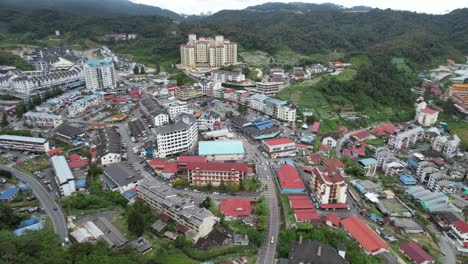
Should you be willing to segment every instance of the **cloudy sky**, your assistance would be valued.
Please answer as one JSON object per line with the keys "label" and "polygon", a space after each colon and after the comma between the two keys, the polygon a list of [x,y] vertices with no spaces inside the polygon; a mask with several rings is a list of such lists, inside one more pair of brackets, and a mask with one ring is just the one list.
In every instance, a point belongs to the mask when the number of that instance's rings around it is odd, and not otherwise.
{"label": "cloudy sky", "polygon": [[384,9],[388,8],[401,10],[405,10],[435,14],[442,14],[458,8],[468,7],[468,0],[447,0],[443,1],[439,0],[330,0],[326,1],[314,0],[302,0],[288,1],[272,0],[268,1],[256,0],[131,0],[132,2],[148,4],[171,10],[179,13],[190,14],[197,14],[209,11],[216,12],[223,9],[242,9],[254,5],[261,4],[267,2],[301,2],[320,3],[329,2],[349,7],[358,5],[362,5]]}

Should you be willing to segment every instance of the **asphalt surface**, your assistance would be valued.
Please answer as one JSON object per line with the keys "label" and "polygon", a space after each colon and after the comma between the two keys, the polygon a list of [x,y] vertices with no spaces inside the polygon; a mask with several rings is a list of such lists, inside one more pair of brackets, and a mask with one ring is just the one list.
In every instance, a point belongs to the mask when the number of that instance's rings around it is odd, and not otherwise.
{"label": "asphalt surface", "polygon": [[[46,190],[41,183],[32,177],[20,171],[10,167],[4,165],[0,165],[0,169],[7,170],[13,173],[15,177],[27,183],[27,184],[38,199],[43,207],[50,218],[53,224],[55,232],[61,240],[68,236],[68,231],[66,223],[65,216],[61,210],[61,208],[54,198],[55,194]],[[53,210],[55,206],[58,210]]]}
{"label": "asphalt surface", "polygon": [[[271,264],[275,262],[276,248],[280,226],[280,218],[278,204],[278,197],[276,191],[273,174],[271,172],[269,166],[265,164],[267,160],[260,152],[257,145],[253,145],[245,139],[243,139],[246,152],[249,157],[258,159],[260,162],[257,163],[257,176],[263,183],[266,189],[263,193],[266,202],[268,206],[268,210],[269,214],[267,224],[267,228],[265,231],[265,235],[263,243],[259,250],[257,262],[259,264]],[[271,244],[271,237],[274,237],[274,241]]]}

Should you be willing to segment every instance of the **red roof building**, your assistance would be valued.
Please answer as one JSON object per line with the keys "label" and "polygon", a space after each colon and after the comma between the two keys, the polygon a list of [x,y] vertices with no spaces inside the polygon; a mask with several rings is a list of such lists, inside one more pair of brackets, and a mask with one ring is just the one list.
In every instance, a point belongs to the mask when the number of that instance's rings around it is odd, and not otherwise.
{"label": "red roof building", "polygon": [[376,134],[383,137],[390,135],[394,133],[399,130],[396,126],[390,123],[386,123],[386,124],[381,125],[374,128],[373,131]]}
{"label": "red roof building", "polygon": [[316,209],[303,209],[305,210],[300,210],[294,211],[296,220],[298,222],[310,222],[316,224],[320,224],[321,220],[319,215],[318,214],[315,210]]}
{"label": "red roof building", "polygon": [[148,163],[149,166],[154,170],[160,170],[164,169],[165,165],[166,167],[167,161],[163,160],[150,160]]}
{"label": "red roof building", "polygon": [[319,131],[320,126],[320,122],[315,121],[313,124],[311,129],[312,133],[318,133]]}
{"label": "red roof building", "polygon": [[179,156],[177,159],[177,160],[179,163],[180,164],[186,164],[190,162],[195,162],[206,163],[207,161],[206,157],[204,156]]}
{"label": "red roof building", "polygon": [[176,162],[167,162],[166,166],[164,168],[161,172],[161,173],[176,174],[178,171],[178,163]]}
{"label": "red roof building", "polygon": [[337,131],[338,130],[342,132],[346,132],[344,133],[348,132],[348,128],[345,126],[341,125],[337,127]]}
{"label": "red roof building", "polygon": [[347,185],[339,170],[333,167],[316,167],[310,171],[311,178],[310,185],[317,195],[317,200],[320,205],[337,204],[346,204],[347,192]]}
{"label": "red roof building", "polygon": [[305,191],[305,186],[296,168],[290,165],[286,164],[283,164],[277,172],[279,182],[283,193],[301,193]]}
{"label": "red roof building", "polygon": [[342,161],[336,158],[326,159],[328,158],[323,158],[322,160],[322,164],[328,168],[334,168],[340,170],[344,169],[345,165]]}
{"label": "red roof building", "polygon": [[310,199],[307,195],[290,195],[288,196],[290,207],[294,210],[313,209],[314,209],[314,207],[311,200]]}
{"label": "red roof building", "polygon": [[229,220],[236,219],[239,217],[245,217],[250,216],[253,209],[252,202],[254,200],[248,199],[227,199],[222,201],[221,200],[220,209],[221,213],[224,215],[226,220]]}
{"label": "red roof building", "polygon": [[242,180],[246,178],[248,174],[252,173],[254,171],[248,167],[247,163],[214,163],[194,162],[190,162],[186,164],[187,176],[188,180],[191,185],[200,186],[204,186],[210,183],[214,186],[219,186],[222,181],[227,184],[239,184]]}
{"label": "red roof building", "polygon": [[276,146],[288,144],[292,144],[294,143],[291,139],[287,138],[279,138],[275,139],[271,139],[265,140],[264,141],[263,143],[268,146],[272,146],[270,147]]}
{"label": "red roof building", "polygon": [[413,242],[406,242],[408,243],[404,243],[400,244],[400,249],[413,263],[420,264],[425,264],[434,263],[435,261],[432,257],[417,244]]}
{"label": "red roof building", "polygon": [[370,132],[367,130],[363,130],[352,134],[351,136],[356,139],[360,141],[364,140],[372,136]]}
{"label": "red roof building", "polygon": [[54,156],[58,154],[63,152],[63,148],[59,147],[60,148],[55,148],[48,151],[47,154],[49,156]]}
{"label": "red roof building", "polygon": [[309,162],[312,164],[320,164],[321,160],[321,156],[318,154],[311,154],[309,157]]}
{"label": "red roof building", "polygon": [[330,213],[326,215],[325,220],[325,224],[332,227],[339,227],[339,226],[341,219],[339,216],[333,213]]}
{"label": "red roof building", "polygon": [[387,243],[379,236],[368,227],[359,217],[355,216],[350,216],[345,219],[341,221],[341,224],[348,233],[352,237],[358,242],[367,254],[376,255],[385,252],[389,252],[389,247]]}
{"label": "red roof building", "polygon": [[423,108],[425,109],[421,109],[420,112],[431,115],[434,114],[438,113],[439,112],[435,110],[430,108]]}
{"label": "red roof building", "polygon": [[263,143],[263,147],[270,156],[270,157],[275,158],[284,157],[295,156],[296,154],[296,145],[291,139],[287,138],[276,138],[278,139],[273,139],[263,140],[262,145]]}

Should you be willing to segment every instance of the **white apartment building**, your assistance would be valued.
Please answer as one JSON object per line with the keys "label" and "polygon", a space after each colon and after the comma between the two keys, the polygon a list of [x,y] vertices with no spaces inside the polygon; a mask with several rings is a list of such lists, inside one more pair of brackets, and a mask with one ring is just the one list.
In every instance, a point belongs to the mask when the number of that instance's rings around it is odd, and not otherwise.
{"label": "white apartment building", "polygon": [[311,170],[311,189],[315,191],[319,204],[345,204],[347,196],[347,184],[339,171],[333,168],[317,167]]}
{"label": "white apartment building", "polygon": [[74,66],[65,71],[42,72],[40,71],[23,72],[18,70],[9,72],[3,76],[0,76],[0,90],[10,93],[13,93],[17,96],[23,99],[31,98],[31,96],[44,93],[56,87],[64,90],[80,86],[84,84],[83,69],[81,66]]}
{"label": "white apartment building", "polygon": [[151,97],[146,97],[142,99],[141,99],[139,103],[140,105],[140,110],[143,115],[147,118],[152,125],[156,127],[161,126],[167,123],[169,123],[169,115],[165,109],[155,100]]}
{"label": "white apartment building", "polygon": [[40,152],[44,153],[50,150],[49,142],[48,139],[43,138],[29,137],[22,136],[6,135],[0,135],[0,148],[10,149],[14,149],[24,151]]}
{"label": "white apartment building", "polygon": [[429,126],[434,125],[437,121],[439,112],[433,109],[427,107],[427,104],[421,96],[415,103],[416,113],[415,119],[420,125],[425,126]]}
{"label": "white apartment building", "polygon": [[198,139],[198,128],[197,121],[192,115],[185,113],[180,113],[173,121],[173,123],[169,123],[162,126],[156,128],[156,134],[155,134],[157,146],[157,155],[161,158],[171,155],[192,150],[196,146]]}
{"label": "white apartment building", "polygon": [[264,94],[270,96],[276,95],[283,87],[283,82],[257,82],[255,88],[248,88],[248,90],[253,92],[258,93]]}
{"label": "white apartment building", "polygon": [[174,120],[180,113],[189,113],[188,105],[187,102],[180,101],[176,99],[157,99],[160,105],[161,105],[165,108],[169,115],[170,120]]}
{"label": "white apartment building", "polygon": [[189,229],[189,230],[186,234],[190,236],[195,243],[198,239],[207,236],[213,229],[214,224],[219,220],[208,210],[204,208],[199,208],[198,205],[193,204],[186,198],[179,197],[176,193],[172,192],[171,188],[160,184],[155,181],[143,180],[137,188],[138,195],[150,208],[151,210],[171,219],[179,225],[181,225]]}
{"label": "white apartment building", "polygon": [[442,135],[436,137],[432,145],[433,150],[440,152],[446,156],[447,158],[451,158],[458,154],[458,148],[460,144],[460,139],[456,134],[452,137],[446,136],[442,136]]}
{"label": "white apartment building", "polygon": [[85,97],[81,99],[75,101],[71,104],[68,106],[67,111],[68,117],[74,118],[79,116],[83,114],[90,109],[98,106],[103,102],[104,98],[102,94],[100,93],[95,93],[93,94]]}
{"label": "white apartment building", "polygon": [[263,94],[257,93],[249,97],[249,107],[257,111],[264,112],[265,104],[265,99],[266,101],[269,97]]}
{"label": "white apartment building", "polygon": [[51,114],[47,113],[39,112],[27,112],[27,113],[23,115],[23,119],[26,125],[33,127],[44,128],[55,128],[63,124],[63,117],[60,115]]}
{"label": "white apartment building", "polygon": [[211,76],[212,80],[217,81],[224,83],[226,82],[235,83],[240,83],[244,81],[245,81],[245,75],[241,73],[228,71],[220,70],[215,70],[211,72]]}
{"label": "white apartment building", "polygon": [[69,196],[75,192],[76,192],[75,183],[75,178],[72,173],[64,156],[52,156],[51,159],[52,165],[55,175],[55,180],[62,196]]}
{"label": "white apartment building", "polygon": [[452,234],[453,239],[452,241],[454,242],[457,249],[459,251],[466,253],[468,252],[467,246],[468,244],[468,223],[464,221],[458,220],[460,221],[456,221],[451,224],[449,232]]}
{"label": "white apartment building", "polygon": [[201,130],[214,130],[216,124],[221,122],[221,116],[217,113],[213,111],[209,110],[210,111],[205,111],[201,113],[201,114],[197,119],[198,129]]}
{"label": "white apartment building", "polygon": [[423,135],[424,131],[424,129],[418,126],[419,127],[410,128],[404,131],[399,132],[391,136],[388,143],[391,148],[400,150],[404,150],[413,145],[418,141],[420,140]]}
{"label": "white apartment building", "polygon": [[296,118],[296,108],[294,104],[290,103],[287,104],[283,105],[282,104],[279,108],[278,106],[278,110],[276,118],[283,121],[291,122],[295,122]]}
{"label": "white apartment building", "polygon": [[121,138],[119,134],[116,129],[112,127],[113,128],[106,128],[98,130],[97,137],[98,141],[97,148],[97,155],[102,165],[105,166],[113,163],[117,163],[122,161]]}
{"label": "white apartment building", "polygon": [[360,168],[364,175],[365,176],[374,176],[376,173],[378,162],[376,159],[372,158],[365,158],[367,159],[362,159],[358,161],[358,164]]}
{"label": "white apartment building", "polygon": [[112,61],[108,60],[100,59],[90,60],[85,63],[84,68],[84,76],[86,84],[86,89],[93,91],[107,89],[113,89],[117,87],[116,78],[116,72]]}
{"label": "white apartment building", "polygon": [[224,36],[220,35],[215,36],[215,38],[207,37],[201,37],[197,38],[196,34],[188,34],[188,42],[180,46],[181,66],[190,69],[204,68],[215,69],[223,66],[232,65],[237,63],[237,44],[227,39],[224,39]]}

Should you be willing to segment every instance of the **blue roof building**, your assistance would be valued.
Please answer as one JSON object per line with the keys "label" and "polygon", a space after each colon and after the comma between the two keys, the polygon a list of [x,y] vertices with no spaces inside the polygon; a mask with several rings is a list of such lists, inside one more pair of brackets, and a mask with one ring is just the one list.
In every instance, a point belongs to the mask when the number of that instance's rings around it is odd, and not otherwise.
{"label": "blue roof building", "polygon": [[113,64],[111,60],[99,59],[92,59],[94,60],[89,60],[85,63],[88,65],[92,67],[97,68],[105,66],[111,66]]}
{"label": "blue roof building", "polygon": [[11,187],[0,194],[0,201],[12,201],[16,196],[19,191],[19,188],[15,187]]}
{"label": "blue roof building", "polygon": [[86,188],[87,187],[86,180],[87,179],[76,179],[75,182],[75,188],[78,189]]}
{"label": "blue roof building", "polygon": [[269,128],[273,126],[273,122],[270,120],[267,120],[263,121],[257,122],[254,124],[257,129],[259,130],[263,130]]}
{"label": "blue roof building", "polygon": [[412,159],[408,158],[406,161],[406,163],[407,163],[409,167],[416,169],[418,167],[418,163]]}
{"label": "blue roof building", "polygon": [[32,218],[21,221],[18,227],[19,228],[21,228],[29,226],[40,222],[40,218],[39,217],[36,217]]}
{"label": "blue roof building", "polygon": [[215,160],[240,160],[244,158],[245,151],[241,140],[218,140],[216,141],[200,141],[198,147],[198,152],[200,156],[206,156],[208,160],[212,161]]}
{"label": "blue roof building", "polygon": [[14,235],[17,236],[21,236],[28,230],[33,230],[33,231],[37,230],[41,230],[43,227],[42,223],[40,222],[37,223],[29,226],[28,226],[21,228],[19,228],[13,231]]}
{"label": "blue roof building", "polygon": [[125,192],[124,191],[123,196],[128,200],[130,200],[137,195],[137,191],[135,190],[129,190]]}
{"label": "blue roof building", "polygon": [[416,185],[417,181],[413,176],[406,174],[404,175],[400,175],[400,184],[403,185],[407,186],[410,185]]}
{"label": "blue roof building", "polygon": [[314,141],[315,140],[314,137],[310,136],[306,136],[302,137],[300,141],[303,143],[310,144],[312,144]]}

